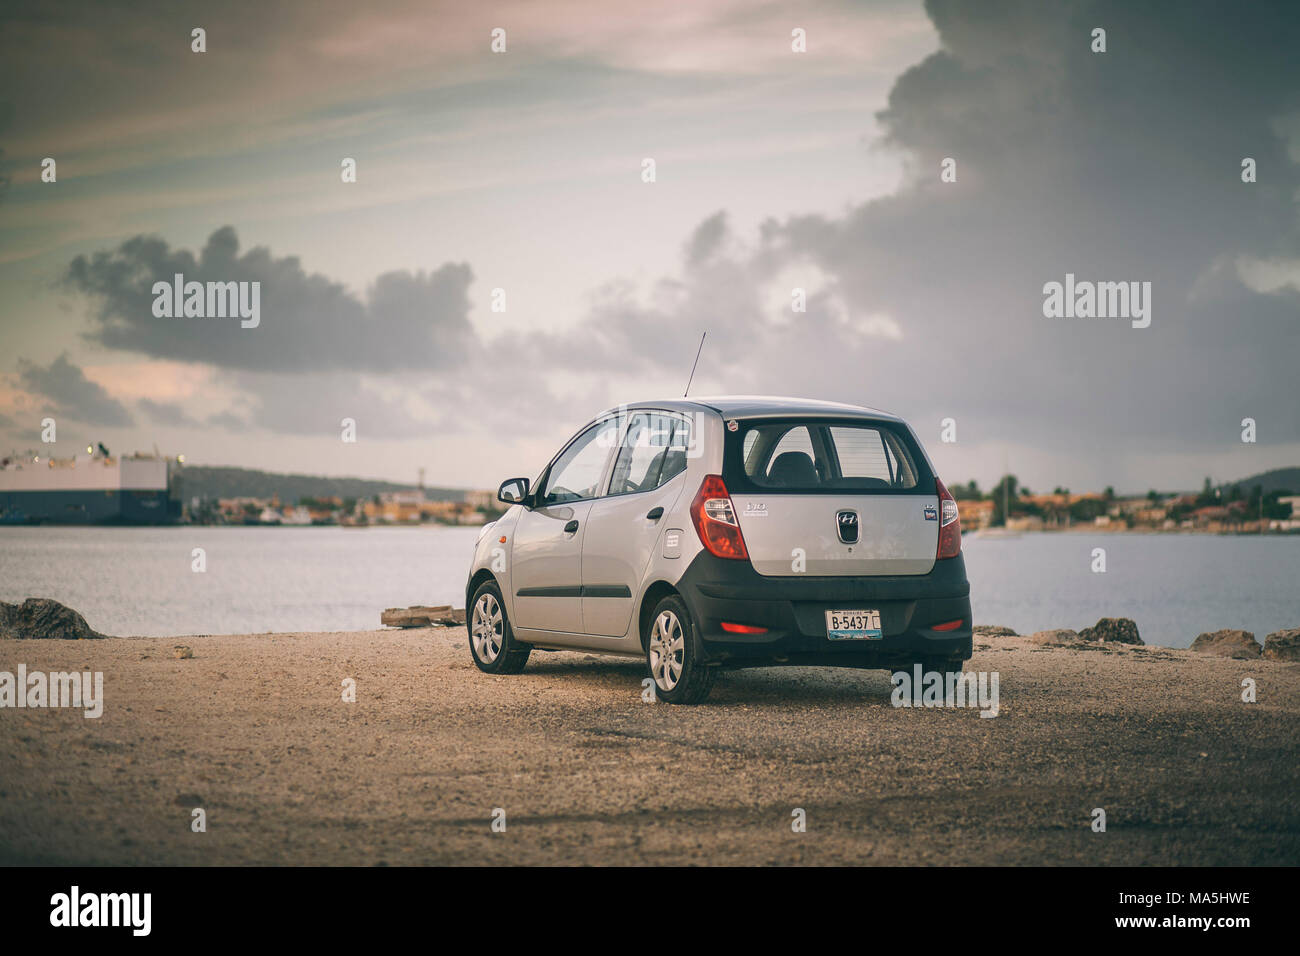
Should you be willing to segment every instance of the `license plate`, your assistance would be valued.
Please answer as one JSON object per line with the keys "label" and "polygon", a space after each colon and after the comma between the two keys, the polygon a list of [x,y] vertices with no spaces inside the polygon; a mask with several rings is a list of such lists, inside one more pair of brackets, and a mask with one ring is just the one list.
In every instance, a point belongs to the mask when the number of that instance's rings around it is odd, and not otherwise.
{"label": "license plate", "polygon": [[877,640],[883,638],[879,610],[826,610],[827,635],[829,640]]}

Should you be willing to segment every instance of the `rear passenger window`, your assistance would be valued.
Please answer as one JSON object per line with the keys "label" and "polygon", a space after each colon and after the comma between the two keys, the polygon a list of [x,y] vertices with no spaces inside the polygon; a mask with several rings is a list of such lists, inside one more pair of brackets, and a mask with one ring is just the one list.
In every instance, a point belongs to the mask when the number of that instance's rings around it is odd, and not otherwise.
{"label": "rear passenger window", "polygon": [[613,496],[654,490],[685,470],[690,434],[690,422],[680,416],[654,412],[637,412],[632,414],[612,474],[608,493]]}
{"label": "rear passenger window", "polygon": [[892,480],[890,460],[879,432],[873,429],[831,427],[830,432],[839,462],[841,476],[846,477],[865,477],[888,481]]}
{"label": "rear passenger window", "polygon": [[758,422],[748,426],[740,440],[745,478],[757,488],[799,491],[872,490],[908,490],[916,488],[919,480],[916,460],[909,443],[889,428],[865,424]]}

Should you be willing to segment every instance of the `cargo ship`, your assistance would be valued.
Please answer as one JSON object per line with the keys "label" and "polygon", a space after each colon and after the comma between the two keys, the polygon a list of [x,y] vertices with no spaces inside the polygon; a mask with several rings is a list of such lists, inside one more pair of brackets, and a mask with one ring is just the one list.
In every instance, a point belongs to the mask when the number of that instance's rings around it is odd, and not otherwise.
{"label": "cargo ship", "polygon": [[48,458],[39,454],[13,455],[0,460],[0,524],[83,524],[158,525],[179,523],[183,512],[179,489],[183,459],[137,453],[128,457],[116,457],[101,445],[73,458]]}

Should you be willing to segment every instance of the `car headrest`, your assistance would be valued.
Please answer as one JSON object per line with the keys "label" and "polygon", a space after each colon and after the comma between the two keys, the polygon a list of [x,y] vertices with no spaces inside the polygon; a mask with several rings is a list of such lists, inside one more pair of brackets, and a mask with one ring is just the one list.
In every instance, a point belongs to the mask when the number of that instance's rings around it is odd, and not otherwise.
{"label": "car headrest", "polygon": [[769,469],[768,478],[771,483],[786,486],[806,486],[820,484],[820,479],[812,459],[804,452],[791,451],[778,455]]}

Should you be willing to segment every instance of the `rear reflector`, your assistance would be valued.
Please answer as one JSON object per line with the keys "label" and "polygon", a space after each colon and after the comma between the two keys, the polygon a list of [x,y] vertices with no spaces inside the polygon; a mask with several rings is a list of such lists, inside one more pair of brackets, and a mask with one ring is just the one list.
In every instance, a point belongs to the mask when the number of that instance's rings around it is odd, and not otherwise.
{"label": "rear reflector", "polygon": [[766,633],[768,629],[764,627],[740,624],[725,621],[720,623],[721,629],[726,632],[740,634],[755,634]]}
{"label": "rear reflector", "polygon": [[964,622],[964,618],[931,626],[930,630],[939,631],[950,631],[955,630],[961,626]]}

